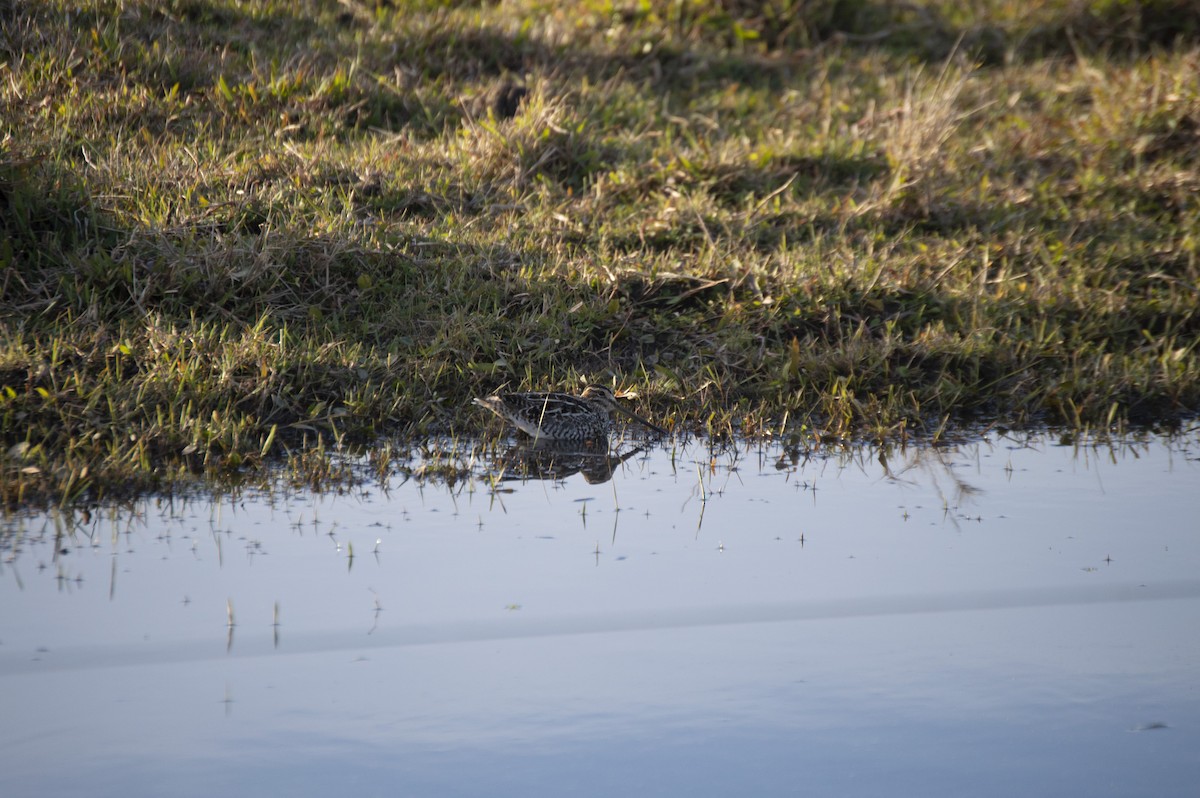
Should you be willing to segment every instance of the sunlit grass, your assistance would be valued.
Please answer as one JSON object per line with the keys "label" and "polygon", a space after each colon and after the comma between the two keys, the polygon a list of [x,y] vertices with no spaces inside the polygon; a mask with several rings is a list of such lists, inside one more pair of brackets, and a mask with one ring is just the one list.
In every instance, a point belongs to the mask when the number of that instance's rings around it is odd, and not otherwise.
{"label": "sunlit grass", "polygon": [[933,436],[972,421],[1088,428],[1177,422],[1200,404],[1197,304],[1200,197],[1200,32],[1181,2],[924,3],[821,2],[400,4],[197,0],[64,2],[0,2],[0,266],[0,493],[6,503],[91,499],[246,473],[282,456],[299,480],[318,485],[340,477],[331,449],[393,436],[482,430],[469,399],[497,388],[577,388],[587,379],[636,389],[655,423],[714,435]]}

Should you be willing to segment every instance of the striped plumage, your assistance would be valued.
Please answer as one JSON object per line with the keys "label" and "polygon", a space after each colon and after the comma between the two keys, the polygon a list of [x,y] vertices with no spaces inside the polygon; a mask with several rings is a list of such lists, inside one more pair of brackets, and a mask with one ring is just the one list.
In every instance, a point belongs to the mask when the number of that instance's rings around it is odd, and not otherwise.
{"label": "striped plumage", "polygon": [[621,406],[612,390],[604,386],[590,385],[579,396],[557,392],[500,393],[484,398],[475,398],[474,403],[493,412],[535,439],[555,441],[592,441],[606,439],[613,412],[618,412],[661,434],[665,431]]}

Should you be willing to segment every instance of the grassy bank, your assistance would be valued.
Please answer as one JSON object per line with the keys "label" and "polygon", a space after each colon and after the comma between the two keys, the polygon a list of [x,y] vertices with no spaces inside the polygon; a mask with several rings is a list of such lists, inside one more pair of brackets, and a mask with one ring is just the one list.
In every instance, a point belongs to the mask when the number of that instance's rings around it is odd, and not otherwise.
{"label": "grassy bank", "polygon": [[1186,2],[892,3],[859,0],[776,2],[375,3],[262,0],[0,0],[0,497],[6,503],[118,495],[205,475],[236,474],[283,453],[304,469],[321,462],[320,446],[383,435],[480,432],[486,423],[468,399],[499,386],[575,388],[586,377],[638,390],[641,411],[665,425],[721,434],[791,431],[835,436],[925,434],[975,420],[1082,427],[1177,422],[1199,408],[1200,28]]}

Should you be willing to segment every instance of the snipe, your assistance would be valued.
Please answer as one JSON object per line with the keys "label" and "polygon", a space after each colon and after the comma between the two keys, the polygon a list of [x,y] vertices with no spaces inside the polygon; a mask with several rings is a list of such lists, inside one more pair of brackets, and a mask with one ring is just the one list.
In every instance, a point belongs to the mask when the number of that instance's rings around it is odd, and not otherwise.
{"label": "snipe", "polygon": [[627,416],[655,432],[665,435],[666,431],[622,406],[611,389],[600,385],[590,385],[578,396],[566,393],[551,392],[500,393],[484,398],[474,398],[474,403],[493,412],[532,437],[543,440],[576,442],[593,441],[606,438],[614,412]]}

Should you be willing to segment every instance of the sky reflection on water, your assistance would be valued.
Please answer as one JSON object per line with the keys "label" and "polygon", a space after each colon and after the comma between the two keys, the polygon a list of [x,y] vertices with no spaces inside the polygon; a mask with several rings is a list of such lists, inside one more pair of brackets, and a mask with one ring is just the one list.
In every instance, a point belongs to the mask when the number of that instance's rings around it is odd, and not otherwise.
{"label": "sky reflection on water", "polygon": [[44,517],[9,520],[0,552],[0,795],[321,794],[343,789],[358,794],[737,794],[1191,795],[1200,778],[1200,446],[1194,438],[1097,448],[995,438],[950,449],[854,450],[793,457],[771,444],[712,452],[701,445],[640,453],[615,466],[612,480],[496,480],[480,471],[449,486],[412,479],[350,495],[279,494],[219,501],[151,502],[68,521]]}

